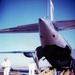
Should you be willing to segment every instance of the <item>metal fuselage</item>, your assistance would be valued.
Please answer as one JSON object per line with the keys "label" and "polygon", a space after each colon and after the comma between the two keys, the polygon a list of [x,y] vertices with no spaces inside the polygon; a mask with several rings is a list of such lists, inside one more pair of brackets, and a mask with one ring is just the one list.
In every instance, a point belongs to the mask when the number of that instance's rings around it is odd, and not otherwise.
{"label": "metal fuselage", "polygon": [[66,67],[64,66],[68,67],[67,66],[69,67],[72,59],[71,54],[71,48],[68,44],[58,32],[58,30],[57,32],[54,26],[50,20],[46,19],[44,19],[40,18],[39,21],[39,26],[40,24],[39,28],[40,34],[39,32],[41,44],[43,51],[42,49],[43,53],[43,56],[47,57],[46,58],[52,66],[57,68]]}
{"label": "metal fuselage", "polygon": [[40,27],[39,25],[40,29],[39,27],[40,31],[40,38],[42,47],[45,47],[45,45],[54,45],[54,44],[60,47],[64,48],[67,47],[65,46],[69,44],[63,39],[63,38],[56,30],[53,25],[51,21],[46,19],[39,19],[39,21]]}

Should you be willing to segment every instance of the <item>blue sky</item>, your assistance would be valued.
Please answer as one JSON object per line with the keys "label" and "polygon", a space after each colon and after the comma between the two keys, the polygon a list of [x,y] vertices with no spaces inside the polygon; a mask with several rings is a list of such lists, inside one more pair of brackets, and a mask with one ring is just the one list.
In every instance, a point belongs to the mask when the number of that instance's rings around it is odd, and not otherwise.
{"label": "blue sky", "polygon": [[[31,24],[29,23],[34,23],[38,22],[38,19],[41,18],[45,17],[47,16],[46,12],[47,14],[47,10],[46,8],[47,4],[45,3],[48,1],[44,0],[0,0],[0,29],[4,28],[13,27],[20,25]],[[14,33],[12,34],[0,34],[0,51],[11,51],[15,50],[14,51],[18,50],[21,51],[19,50],[23,51],[28,50],[26,51],[35,50],[37,46],[40,46],[40,42],[39,35],[38,33],[24,33],[16,34],[18,33],[14,34]],[[75,0],[53,0],[54,6],[54,20],[72,20],[74,19],[75,21]],[[74,50],[75,46],[75,29],[71,30],[67,30],[59,32],[68,42]],[[0,59],[1,61],[1,57]]]}
{"label": "blue sky", "polygon": [[[34,23],[38,22],[38,19],[42,17],[42,18],[47,16],[46,5],[46,0],[1,0],[0,3],[0,29],[2,28],[15,27],[15,26],[27,24]],[[36,34],[34,33],[30,34],[32,33],[27,34],[23,33],[21,34],[0,34],[0,49],[1,51],[12,50],[33,50],[38,46],[40,45],[39,35],[37,32]],[[54,6],[54,20],[66,20],[75,19],[75,0],[53,0]],[[74,42],[74,39],[75,35],[74,30],[69,30],[67,31],[63,31],[62,33],[60,32],[63,36],[63,38],[64,36],[66,40],[67,39],[74,49],[75,46],[74,45],[75,40]],[[67,34],[71,33],[70,36]]]}

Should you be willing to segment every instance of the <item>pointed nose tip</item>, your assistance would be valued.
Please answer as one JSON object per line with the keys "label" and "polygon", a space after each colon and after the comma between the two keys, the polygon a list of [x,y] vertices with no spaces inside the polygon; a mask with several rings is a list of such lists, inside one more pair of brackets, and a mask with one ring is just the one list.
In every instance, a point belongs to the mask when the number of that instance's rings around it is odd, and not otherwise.
{"label": "pointed nose tip", "polygon": [[45,24],[45,20],[43,18],[39,18],[39,23],[40,25],[44,25]]}
{"label": "pointed nose tip", "polygon": [[44,23],[44,19],[43,18],[39,18],[39,23]]}
{"label": "pointed nose tip", "polygon": [[39,18],[39,22],[43,21],[41,20],[43,19]]}

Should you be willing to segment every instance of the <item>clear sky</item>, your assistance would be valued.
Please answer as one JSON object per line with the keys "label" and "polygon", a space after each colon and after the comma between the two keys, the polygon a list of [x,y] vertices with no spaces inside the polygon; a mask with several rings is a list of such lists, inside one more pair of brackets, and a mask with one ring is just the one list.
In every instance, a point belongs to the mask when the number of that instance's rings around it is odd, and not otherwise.
{"label": "clear sky", "polygon": [[[38,22],[38,19],[41,18],[45,17],[47,16],[46,12],[47,14],[47,4],[46,2],[48,1],[44,0],[0,0],[0,29],[4,28],[13,27],[20,25],[31,24],[29,23],[34,23]],[[16,34],[18,33],[14,34],[15,33],[11,34],[11,33],[9,34],[0,34],[0,51],[26,51],[35,50],[36,48],[36,47],[40,46],[40,42],[39,35],[38,33],[24,33]],[[75,21],[75,0],[53,0],[54,6],[54,20],[72,20],[74,19]],[[71,30],[67,30],[59,32],[68,42],[74,50],[75,48],[75,29]],[[0,61],[2,61],[2,59],[6,56],[8,55],[0,55]],[[18,58],[23,59],[22,57],[19,54]],[[11,58],[13,58],[13,55],[10,55]],[[16,57],[15,54],[14,57]]]}

